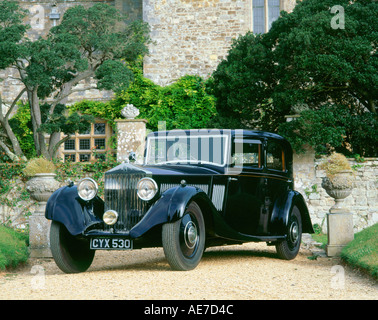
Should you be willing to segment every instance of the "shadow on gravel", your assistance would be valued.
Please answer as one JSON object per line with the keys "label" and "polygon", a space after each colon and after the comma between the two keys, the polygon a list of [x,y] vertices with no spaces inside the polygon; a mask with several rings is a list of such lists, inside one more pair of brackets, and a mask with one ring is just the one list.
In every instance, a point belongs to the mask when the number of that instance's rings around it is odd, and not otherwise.
{"label": "shadow on gravel", "polygon": [[171,270],[170,266],[164,258],[160,258],[155,260],[151,260],[147,262],[128,262],[125,259],[124,263],[120,262],[115,263],[109,262],[109,264],[100,266],[92,265],[88,270],[89,272],[104,271],[131,271],[136,272],[141,271],[139,272],[150,271],[167,271]]}
{"label": "shadow on gravel", "polygon": [[205,252],[202,259],[212,259],[227,260],[231,260],[237,258],[242,258],[249,257],[247,258],[260,257],[271,258],[278,259],[277,255],[274,252],[264,251],[242,250],[244,249],[238,250],[220,250],[210,251],[211,249],[209,251],[205,251]]}
{"label": "shadow on gravel", "polygon": [[[96,265],[96,260],[87,272],[108,271],[131,271],[135,272],[150,271],[173,271],[164,257],[160,257],[146,260],[143,256],[138,262],[137,257],[133,257],[133,261],[127,261],[126,255],[124,261],[117,260],[119,261],[114,262],[109,259],[107,263],[103,263],[100,265]],[[202,258],[201,263],[205,263],[208,261],[215,262],[219,261],[220,264],[225,261],[245,259],[258,258],[267,258],[278,259],[276,254],[274,252],[262,251],[239,250],[231,249],[213,250],[209,249],[209,251],[205,251]]]}

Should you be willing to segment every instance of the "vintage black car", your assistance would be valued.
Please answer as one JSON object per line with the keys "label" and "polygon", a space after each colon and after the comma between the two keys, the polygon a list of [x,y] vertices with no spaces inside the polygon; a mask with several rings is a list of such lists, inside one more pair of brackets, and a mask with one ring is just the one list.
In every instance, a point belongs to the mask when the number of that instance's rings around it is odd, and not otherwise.
{"label": "vintage black car", "polygon": [[58,267],[66,273],[84,272],[91,264],[96,250],[126,250],[162,246],[170,266],[175,270],[191,270],[197,266],[206,247],[257,241],[263,241],[276,246],[278,256],[284,259],[294,259],[299,251],[302,233],[314,233],[306,203],[301,194],[294,190],[292,150],[289,143],[279,135],[265,132],[240,130],[208,130],[169,131],[150,133],[147,138],[143,165],[123,163],[105,173],[104,201],[97,195],[98,187],[94,180],[86,177],[75,186],[71,184],[57,190],[50,198],[46,207],[46,218],[52,220],[50,236],[51,250]]}

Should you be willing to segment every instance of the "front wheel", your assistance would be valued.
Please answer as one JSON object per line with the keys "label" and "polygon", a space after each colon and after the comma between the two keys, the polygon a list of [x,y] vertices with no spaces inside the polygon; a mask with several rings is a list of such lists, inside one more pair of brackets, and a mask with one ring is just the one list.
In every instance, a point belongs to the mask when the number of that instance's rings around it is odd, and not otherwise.
{"label": "front wheel", "polygon": [[299,251],[301,242],[302,234],[302,225],[300,212],[298,208],[294,206],[289,218],[286,235],[286,239],[276,244],[276,248],[278,255],[281,259],[290,260],[294,259],[297,255]]}
{"label": "front wheel", "polygon": [[205,242],[205,225],[201,209],[194,200],[189,205],[181,219],[175,222],[164,224],[162,230],[162,242],[165,255],[172,269],[182,271],[192,270],[199,264],[204,250]]}
{"label": "front wheel", "polygon": [[89,267],[94,259],[95,251],[89,248],[89,242],[85,240],[80,240],[71,235],[65,227],[64,225],[55,221],[52,221],[50,232],[50,246],[53,257],[58,267],[65,273],[77,273],[86,271]]}

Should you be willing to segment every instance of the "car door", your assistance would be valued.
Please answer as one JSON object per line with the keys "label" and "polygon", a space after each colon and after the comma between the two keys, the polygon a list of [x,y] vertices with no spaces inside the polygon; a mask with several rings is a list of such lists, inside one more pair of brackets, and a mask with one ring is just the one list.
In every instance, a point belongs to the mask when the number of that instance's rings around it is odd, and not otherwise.
{"label": "car door", "polygon": [[285,194],[291,181],[288,175],[288,172],[286,164],[286,159],[285,150],[282,145],[279,141],[270,138],[267,142],[265,150],[266,150],[265,156],[266,178],[266,191],[265,193],[266,201],[269,202],[269,211],[271,212],[274,203],[279,196]]}
{"label": "car door", "polygon": [[225,211],[224,213],[226,222],[235,230],[243,234],[254,235],[264,233],[264,228],[262,226],[268,218],[265,211],[265,195],[266,189],[264,176],[263,155],[263,140],[252,138],[235,138],[232,145],[232,158],[231,169],[227,177],[227,191]]}

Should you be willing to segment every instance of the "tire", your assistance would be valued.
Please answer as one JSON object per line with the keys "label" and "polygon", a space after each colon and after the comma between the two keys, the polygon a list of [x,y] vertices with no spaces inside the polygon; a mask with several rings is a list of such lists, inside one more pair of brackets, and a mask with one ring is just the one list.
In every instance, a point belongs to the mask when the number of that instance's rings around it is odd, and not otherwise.
{"label": "tire", "polygon": [[276,248],[278,256],[282,259],[286,260],[290,260],[294,259],[297,255],[299,251],[301,242],[302,234],[302,225],[300,212],[298,208],[294,206],[289,218],[286,234],[286,239],[276,244]]}
{"label": "tire", "polygon": [[90,266],[94,258],[95,250],[91,250],[89,247],[89,242],[85,240],[80,240],[71,235],[63,224],[53,221],[52,221],[50,233],[50,246],[53,257],[58,267],[65,273],[77,273],[86,271]]}
{"label": "tire", "polygon": [[205,225],[201,209],[193,200],[186,210],[182,218],[175,222],[164,224],[162,228],[162,242],[165,255],[168,262],[173,270],[182,271],[187,271],[196,268],[200,261],[201,260],[205,245]]}

